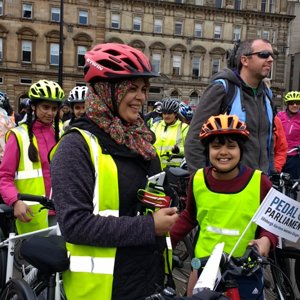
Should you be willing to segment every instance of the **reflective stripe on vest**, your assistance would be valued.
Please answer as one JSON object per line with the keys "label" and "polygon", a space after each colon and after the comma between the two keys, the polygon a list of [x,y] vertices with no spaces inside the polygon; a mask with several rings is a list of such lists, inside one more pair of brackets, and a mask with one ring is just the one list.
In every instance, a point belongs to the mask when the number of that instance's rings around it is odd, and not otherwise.
{"label": "reflective stripe on vest", "polygon": [[98,258],[86,256],[71,256],[70,259],[70,271],[75,272],[84,272],[100,274],[113,274],[114,268],[114,263],[115,259],[113,258]]}
{"label": "reflective stripe on vest", "polygon": [[[199,169],[195,174],[193,182],[193,192],[195,199],[197,215],[196,214],[197,221],[201,229],[201,232],[197,241],[195,249],[195,253],[196,257],[202,257],[209,256],[215,245],[221,242],[225,242],[224,252],[230,253],[236,243],[253,216],[260,205],[260,193],[261,171],[254,171],[246,186],[240,192],[230,194],[220,193],[216,193],[208,189],[205,182],[204,173],[203,169]],[[252,223],[234,253],[234,256],[240,256],[244,253],[249,241],[255,237],[257,227],[256,224]]]}
{"label": "reflective stripe on vest", "polygon": [[[110,300],[112,295],[113,276],[116,248],[98,247],[67,243],[67,248],[70,254],[70,270],[63,272],[63,282],[66,295],[68,300],[100,300]],[[96,137],[89,132],[76,128],[72,128],[71,131],[78,131],[84,138],[89,148],[91,159],[95,169],[95,182],[93,202],[94,208],[93,214],[104,216],[119,216],[119,199],[118,178],[117,167],[111,155],[103,154]]]}
{"label": "reflective stripe on vest", "polygon": [[[23,124],[19,126],[12,129],[6,135],[6,139],[7,141],[11,133],[14,133],[17,141],[20,152],[20,156],[19,161],[18,168],[15,173],[14,182],[19,193],[23,193],[37,195],[45,196],[45,187],[42,170],[40,159],[40,156],[38,162],[33,162],[29,159],[28,154],[28,148],[30,143],[27,124]],[[17,218],[16,223],[17,230],[19,234],[30,232],[37,230],[43,229],[48,227],[48,211],[44,209],[40,211],[41,205],[34,202],[26,202],[30,207],[34,215],[31,221],[27,223],[20,222]],[[38,151],[38,147],[36,138],[33,134],[33,143]]]}

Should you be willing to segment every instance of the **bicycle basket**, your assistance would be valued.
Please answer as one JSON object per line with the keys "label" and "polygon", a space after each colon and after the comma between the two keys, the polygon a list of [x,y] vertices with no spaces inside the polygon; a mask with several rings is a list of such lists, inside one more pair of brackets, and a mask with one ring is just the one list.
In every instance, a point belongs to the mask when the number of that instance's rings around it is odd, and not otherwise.
{"label": "bicycle basket", "polygon": [[64,238],[61,236],[50,236],[48,237],[38,236],[34,235],[23,241],[20,250],[21,255],[31,264],[39,270],[44,273],[52,273],[66,271],[69,267],[70,262],[68,256]]}

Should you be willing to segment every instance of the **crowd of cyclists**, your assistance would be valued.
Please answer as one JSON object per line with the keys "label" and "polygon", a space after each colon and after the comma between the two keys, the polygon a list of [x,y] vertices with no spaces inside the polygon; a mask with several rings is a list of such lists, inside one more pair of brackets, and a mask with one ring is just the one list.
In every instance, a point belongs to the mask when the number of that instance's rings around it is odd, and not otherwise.
{"label": "crowd of cyclists", "polygon": [[[14,113],[5,92],[0,91],[0,192],[3,203],[13,207],[18,233],[31,232],[58,223],[66,241],[70,260],[70,268],[62,274],[67,299],[101,299],[142,299],[163,289],[171,250],[170,236],[173,247],[198,225],[201,230],[195,241],[195,255],[199,257],[208,256],[219,241],[226,241],[225,249],[229,252],[272,185],[268,177],[274,172],[285,171],[297,180],[300,176],[300,154],[296,149],[300,144],[300,91],[287,92],[284,98],[285,109],[277,113],[272,107],[272,94],[264,81],[269,73],[275,56],[270,43],[265,40],[257,39],[243,42],[235,52],[236,65],[234,69],[225,69],[212,78],[195,111],[186,103],[177,98],[167,97],[155,103],[152,111],[142,116],[141,112],[147,100],[150,78],[160,76],[153,71],[149,60],[142,52],[129,46],[111,43],[97,45],[85,54],[84,80],[87,86],[76,86],[67,93],[54,81],[41,79],[30,86],[27,98],[21,100],[19,113]],[[171,166],[179,166],[184,157],[191,175],[186,209],[179,215],[176,207],[163,208],[149,213],[140,209],[136,192],[147,187],[147,178]],[[234,254],[240,255],[248,244],[255,245],[261,255],[266,256],[277,245],[277,237],[262,228],[253,225]],[[251,277],[237,279],[245,299],[264,299],[263,294],[258,296],[252,291],[261,290],[262,274],[260,269]],[[46,196],[54,200],[56,211],[40,210],[41,206],[24,201],[17,196],[22,193]],[[223,111],[222,106],[231,85],[236,85],[236,96]],[[199,274],[193,270],[190,278],[188,296],[192,297],[192,290]],[[167,191],[151,189],[152,195],[165,195]]]}

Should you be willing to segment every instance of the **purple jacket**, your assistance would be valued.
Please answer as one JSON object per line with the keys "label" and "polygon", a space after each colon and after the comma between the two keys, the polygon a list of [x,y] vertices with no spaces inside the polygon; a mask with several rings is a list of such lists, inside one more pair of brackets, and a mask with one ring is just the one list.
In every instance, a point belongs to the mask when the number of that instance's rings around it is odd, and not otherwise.
{"label": "purple jacket", "polygon": [[[277,113],[277,115],[280,119],[284,128],[285,133],[288,144],[288,151],[295,147],[300,145],[300,112],[296,113],[298,114],[292,115],[288,114],[286,111],[282,111]],[[291,156],[297,155],[296,150],[295,152],[288,154]]]}
{"label": "purple jacket", "polygon": [[[4,154],[3,159],[0,165],[0,192],[4,202],[8,205],[12,205],[17,199],[18,191],[14,183],[15,172],[18,168],[19,160],[20,156],[19,147],[17,143],[17,140],[14,134],[10,134],[6,145]],[[50,167],[48,159],[48,153],[56,143],[54,130],[51,124],[47,125],[37,121],[33,123],[33,133],[37,140],[41,162],[46,194],[46,196],[50,196],[51,186],[50,171]]]}

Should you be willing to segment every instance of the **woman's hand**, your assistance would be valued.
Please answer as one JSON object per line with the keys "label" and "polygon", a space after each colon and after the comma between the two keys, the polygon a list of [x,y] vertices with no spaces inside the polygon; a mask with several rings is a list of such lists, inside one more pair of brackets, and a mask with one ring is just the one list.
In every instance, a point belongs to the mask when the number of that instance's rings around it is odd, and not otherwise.
{"label": "woman's hand", "polygon": [[163,208],[153,213],[153,216],[155,228],[155,234],[159,236],[161,236],[170,231],[171,228],[175,223],[178,217],[177,210],[176,206],[171,208]]}
{"label": "woman's hand", "polygon": [[268,237],[264,236],[261,237],[261,238],[250,241],[249,244],[251,246],[256,246],[259,253],[263,256],[268,256],[271,247],[271,243]]}
{"label": "woman's hand", "polygon": [[14,208],[14,216],[20,220],[20,221],[25,223],[30,222],[33,216],[34,216],[32,211],[30,207],[25,203],[21,200],[17,200],[14,204],[13,206]]}

